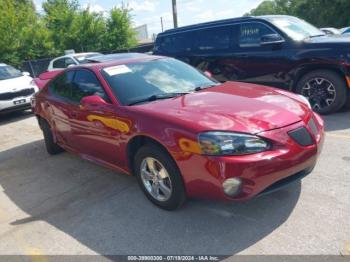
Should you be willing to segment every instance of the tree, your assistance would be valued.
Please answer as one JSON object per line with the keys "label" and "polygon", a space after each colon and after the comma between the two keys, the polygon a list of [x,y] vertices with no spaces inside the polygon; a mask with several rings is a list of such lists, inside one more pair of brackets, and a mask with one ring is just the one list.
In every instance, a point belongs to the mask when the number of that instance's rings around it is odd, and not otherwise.
{"label": "tree", "polygon": [[350,1],[348,0],[276,0],[268,0],[263,2],[256,8],[250,11],[247,15],[251,15],[255,16],[262,15],[271,15],[275,14],[290,15],[296,16],[305,20],[319,27],[335,27],[339,28],[344,27],[350,25],[350,16],[348,15],[348,11],[350,7]]}
{"label": "tree", "polygon": [[125,8],[114,8],[110,11],[109,16],[105,17],[102,13],[91,12],[89,7],[82,9],[76,0],[48,0],[43,3],[44,14],[41,15],[36,12],[33,0],[0,0],[1,9],[0,10],[0,61],[17,66],[26,60],[55,56],[62,54],[65,49],[73,49],[78,52],[95,51],[112,51],[130,48],[136,44],[135,32],[132,29],[132,22],[129,9]]}
{"label": "tree", "polygon": [[102,14],[91,12],[88,6],[85,10],[80,11],[77,13],[72,25],[72,48],[80,52],[96,50],[102,50],[104,43],[104,37],[106,33],[106,23]]}
{"label": "tree", "polygon": [[48,50],[52,48],[52,43],[50,40],[48,31],[39,19],[35,11],[35,8],[33,2],[29,0],[0,0],[1,9],[0,10],[0,33],[1,37],[0,44],[0,61],[3,62],[15,65],[19,65],[24,59],[31,59],[48,53]]}
{"label": "tree", "polygon": [[74,37],[72,33],[72,29],[73,25],[79,6],[77,0],[46,0],[48,1],[43,3],[43,8],[45,12],[44,19],[46,25],[50,32],[51,38],[55,44],[55,48],[54,52],[59,53],[66,49],[74,49]]}
{"label": "tree", "polygon": [[115,8],[111,9],[111,10],[107,19],[106,25],[106,29],[105,42],[104,46],[106,50],[120,50],[127,49],[137,44],[135,33],[131,28],[132,22],[129,9],[123,7],[119,8]]}

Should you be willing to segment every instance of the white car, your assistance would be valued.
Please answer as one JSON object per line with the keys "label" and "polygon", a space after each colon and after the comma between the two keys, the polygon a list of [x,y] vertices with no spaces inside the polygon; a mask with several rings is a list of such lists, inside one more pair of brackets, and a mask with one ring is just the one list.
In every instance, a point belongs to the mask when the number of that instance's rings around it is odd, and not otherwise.
{"label": "white car", "polygon": [[0,64],[0,113],[4,113],[14,111],[26,110],[31,108],[31,103],[33,95],[38,91],[38,88],[32,80],[28,72],[22,72],[18,70],[11,66],[1,63]]}
{"label": "white car", "polygon": [[69,54],[59,57],[56,58],[50,61],[48,68],[48,71],[63,69],[68,68],[66,67],[82,64],[87,63],[87,58],[90,58],[95,56],[99,56],[103,55],[101,53],[93,52],[90,52],[86,53],[77,53]]}
{"label": "white car", "polygon": [[335,28],[330,27],[328,28],[320,28],[321,32],[322,31],[328,35],[340,35],[341,33],[341,31],[340,30]]}

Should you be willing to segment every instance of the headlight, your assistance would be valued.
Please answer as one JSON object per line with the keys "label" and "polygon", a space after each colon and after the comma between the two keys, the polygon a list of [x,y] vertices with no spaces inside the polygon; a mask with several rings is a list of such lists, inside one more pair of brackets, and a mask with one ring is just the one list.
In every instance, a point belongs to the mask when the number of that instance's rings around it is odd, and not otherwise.
{"label": "headlight", "polygon": [[33,79],[30,83],[30,87],[33,88],[34,88],[35,92],[39,91],[39,89],[37,85]]}
{"label": "headlight", "polygon": [[299,95],[300,99],[301,97],[303,101],[308,105],[309,109],[312,109],[312,107],[309,101],[305,96],[301,95]]}
{"label": "headlight", "polygon": [[266,141],[259,137],[252,135],[238,133],[220,132],[207,132],[199,134],[198,138],[202,154],[207,155],[243,155],[256,153],[264,151],[270,149],[270,144]]}

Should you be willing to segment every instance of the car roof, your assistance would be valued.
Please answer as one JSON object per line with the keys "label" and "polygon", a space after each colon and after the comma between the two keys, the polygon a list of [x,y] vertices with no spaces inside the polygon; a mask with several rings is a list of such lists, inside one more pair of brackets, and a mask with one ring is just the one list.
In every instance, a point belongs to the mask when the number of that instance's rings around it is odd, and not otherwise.
{"label": "car roof", "polygon": [[176,28],[167,30],[164,32],[157,35],[160,36],[160,37],[173,34],[179,33],[185,31],[189,31],[204,28],[208,28],[216,26],[225,25],[233,23],[242,22],[261,20],[267,20],[273,18],[292,17],[294,16],[282,15],[266,15],[264,16],[250,16],[234,18],[219,20],[208,22],[202,23],[186,26]]}
{"label": "car roof", "polygon": [[69,57],[81,56],[95,54],[99,55],[99,53],[97,52],[87,52],[83,53],[76,53],[68,54],[54,58],[53,60],[64,58]]}
{"label": "car roof", "polygon": [[236,22],[247,21],[255,19],[257,17],[253,17],[249,16],[247,17],[231,18],[229,19],[219,20],[208,22],[202,23],[186,26],[176,28],[167,30],[164,32],[159,34],[159,36],[163,36],[168,34],[172,34],[184,31],[194,30],[195,29],[199,29],[203,27],[209,27],[213,26],[222,25],[228,24],[232,22]]}
{"label": "car roof", "polygon": [[149,61],[166,58],[167,57],[152,55],[142,54],[138,54],[138,56],[129,56],[127,55],[131,53],[119,53],[119,57],[115,57],[114,59],[102,61],[91,61],[91,63],[83,64],[73,67],[76,68],[85,68],[96,69],[100,69],[108,67],[126,64],[133,63]]}
{"label": "car roof", "polygon": [[111,54],[99,55],[92,57],[86,59],[87,61],[99,63],[113,61],[113,60],[117,60],[139,58],[148,57],[149,55],[141,53],[118,53],[114,54]]}

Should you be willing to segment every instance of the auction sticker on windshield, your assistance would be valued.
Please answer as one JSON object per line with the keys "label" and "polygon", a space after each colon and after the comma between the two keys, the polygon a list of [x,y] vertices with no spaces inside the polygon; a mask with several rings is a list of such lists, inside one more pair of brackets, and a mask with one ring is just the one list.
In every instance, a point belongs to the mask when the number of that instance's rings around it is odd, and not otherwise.
{"label": "auction sticker on windshield", "polygon": [[105,72],[110,76],[112,76],[122,74],[130,73],[133,71],[130,68],[125,65],[119,65],[117,66],[109,67],[104,69]]}

